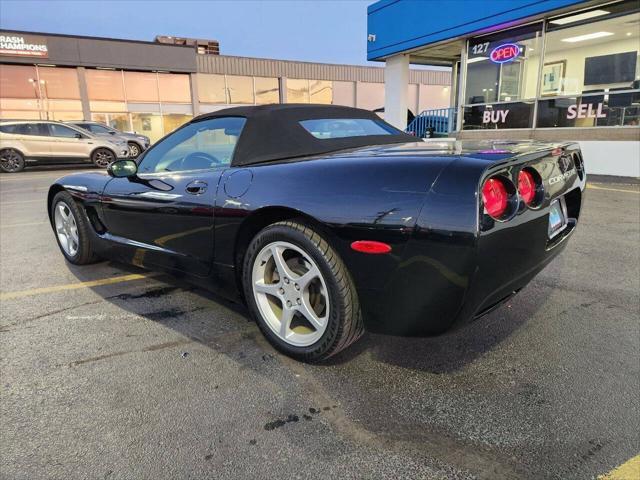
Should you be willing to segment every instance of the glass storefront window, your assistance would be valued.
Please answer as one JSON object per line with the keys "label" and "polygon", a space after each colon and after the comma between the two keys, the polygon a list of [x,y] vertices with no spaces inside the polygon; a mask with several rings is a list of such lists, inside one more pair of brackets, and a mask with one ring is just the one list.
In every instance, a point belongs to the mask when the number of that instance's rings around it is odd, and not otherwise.
{"label": "glass storefront window", "polygon": [[481,105],[465,106],[464,111],[464,129],[491,129],[530,128],[533,123],[534,101],[530,101],[507,103],[502,103],[490,105]]}
{"label": "glass storefront window", "polygon": [[[638,54],[640,47],[640,13],[610,17],[604,15],[589,23],[573,22],[571,16],[549,21],[546,37],[545,57],[540,86],[542,96],[557,96],[607,92],[640,88],[640,80]],[[598,10],[604,13],[613,9],[609,8]]]}
{"label": "glass storefront window", "polygon": [[544,48],[542,53],[542,24],[538,23],[469,40],[467,53],[463,129],[535,128],[560,128],[623,127],[640,125],[640,28],[640,14],[637,10],[637,2],[628,0],[547,19],[545,23]]}
{"label": "glass storefront window", "polygon": [[542,45],[542,24],[535,24],[521,28],[476,38],[469,40],[467,55],[467,77],[465,95],[465,104],[483,104],[499,102],[511,102],[523,99],[535,98]]}
{"label": "glass storefront window", "polygon": [[0,65],[0,90],[3,98],[38,98],[36,81],[37,81],[36,67],[30,66]]}
{"label": "glass storefront window", "polygon": [[162,118],[160,114],[150,113],[131,113],[131,120],[132,130],[140,134],[148,136],[153,143],[163,136],[163,131]]}
{"label": "glass storefront window", "polygon": [[87,85],[88,96],[90,100],[107,101],[116,101],[125,102],[123,78],[123,73],[120,71],[86,69],[85,72],[85,77]]}
{"label": "glass storefront window", "polygon": [[159,102],[158,82],[157,73],[135,72],[125,71],[124,75],[126,98],[127,102]]}
{"label": "glass storefront window", "polygon": [[319,104],[331,104],[333,100],[333,86],[331,81],[317,80],[309,80],[310,103]]}
{"label": "glass storefront window", "polygon": [[540,100],[538,104],[538,110],[537,127],[542,128],[569,127],[629,126],[640,126],[640,92],[626,92],[604,95],[587,95]]}
{"label": "glass storefront window", "polygon": [[253,77],[241,76],[227,75],[226,79],[227,81],[227,85],[228,103],[233,104],[254,104],[254,92]]}
{"label": "glass storefront window", "polygon": [[92,113],[91,116],[91,120],[97,122],[103,123],[104,124],[108,124],[108,116],[107,114],[99,113]]}
{"label": "glass storefront window", "polygon": [[199,101],[203,103],[208,103],[223,104],[227,103],[225,75],[209,74],[197,74],[198,93]]}
{"label": "glass storefront window", "polygon": [[544,62],[540,83],[541,98],[538,102],[537,127],[542,128],[573,127],[603,127],[636,126],[640,124],[640,61],[638,57],[640,46],[640,29],[632,27],[640,22],[640,13],[620,15],[632,5],[630,1],[596,9],[597,15],[589,22],[583,22],[574,14],[549,20]]}
{"label": "glass storefront window", "polygon": [[129,115],[127,114],[109,114],[108,125],[118,130],[123,131],[132,131],[130,126]]}
{"label": "glass storefront window", "polygon": [[158,81],[159,85],[160,101],[164,103],[191,103],[191,94],[189,76],[188,74],[174,74],[158,73]]}
{"label": "glass storefront window", "polygon": [[266,104],[279,103],[280,99],[279,94],[279,82],[277,78],[256,77],[254,78],[255,86],[255,98],[257,104]]}
{"label": "glass storefront window", "polygon": [[309,103],[309,81],[305,79],[296,79],[286,78],[287,99],[287,103]]}
{"label": "glass storefront window", "polygon": [[80,100],[80,93],[77,68],[47,67],[38,67],[38,74],[44,98],[59,99],[75,99]]}
{"label": "glass storefront window", "polygon": [[164,135],[167,135],[192,119],[192,115],[178,114],[163,114],[163,121]]}
{"label": "glass storefront window", "polygon": [[92,113],[90,118],[94,121],[106,124],[118,130],[128,132],[126,131],[131,131],[128,114],[121,114],[99,113]]}

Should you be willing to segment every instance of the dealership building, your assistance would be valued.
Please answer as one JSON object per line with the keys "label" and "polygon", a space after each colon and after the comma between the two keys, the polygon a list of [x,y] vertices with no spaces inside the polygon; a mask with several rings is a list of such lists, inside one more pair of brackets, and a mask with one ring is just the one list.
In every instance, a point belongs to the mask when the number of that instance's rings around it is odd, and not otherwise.
{"label": "dealership building", "polygon": [[[376,67],[324,64],[220,55],[218,42],[210,40],[188,39],[164,36],[148,42],[0,30],[0,118],[68,120],[90,119],[107,123],[118,129],[145,134],[155,141],[197,115],[236,105],[279,103],[311,103],[347,105],[373,110],[384,107],[384,68]],[[405,102],[413,113],[436,108],[449,107],[451,99],[451,75],[449,71],[410,69],[407,74]]]}
{"label": "dealership building", "polygon": [[452,100],[450,109],[424,112],[416,121],[434,125],[439,132],[462,139],[533,139],[553,141],[580,141],[590,172],[596,173],[640,177],[640,2],[633,0],[615,2],[574,0],[485,0],[478,2],[447,0],[445,9],[439,1],[381,0],[369,6],[367,35],[368,59],[385,62],[385,119],[402,128],[406,123],[405,109],[412,99],[406,94],[411,64],[452,66]]}

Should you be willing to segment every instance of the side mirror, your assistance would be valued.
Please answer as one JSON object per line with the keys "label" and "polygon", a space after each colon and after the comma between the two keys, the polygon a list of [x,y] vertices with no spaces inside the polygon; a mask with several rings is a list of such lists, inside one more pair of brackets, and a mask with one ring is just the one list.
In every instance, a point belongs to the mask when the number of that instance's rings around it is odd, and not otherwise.
{"label": "side mirror", "polygon": [[77,139],[81,139],[85,137],[80,133],[75,133],[75,138]]}
{"label": "side mirror", "polygon": [[116,132],[114,131],[109,131],[109,134],[112,135],[116,135]]}
{"label": "side mirror", "polygon": [[108,174],[116,178],[122,178],[135,176],[137,172],[137,164],[132,160],[119,160],[110,164],[107,168]]}

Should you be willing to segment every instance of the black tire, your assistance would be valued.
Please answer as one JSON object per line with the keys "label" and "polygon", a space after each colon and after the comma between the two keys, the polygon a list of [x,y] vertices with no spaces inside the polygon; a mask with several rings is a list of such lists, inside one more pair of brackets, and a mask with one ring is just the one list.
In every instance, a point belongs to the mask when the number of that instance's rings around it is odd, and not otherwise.
{"label": "black tire", "polygon": [[[309,362],[316,362],[324,360],[348,347],[363,335],[364,327],[357,293],[349,272],[337,253],[321,235],[309,226],[297,221],[284,221],[267,226],[255,236],[248,247],[243,263],[242,280],[246,301],[250,312],[268,341],[277,349],[283,353],[298,360]],[[326,329],[323,334],[315,343],[303,347],[291,345],[277,336],[266,323],[257,305],[253,292],[252,272],[254,263],[259,252],[270,243],[285,241],[302,249],[318,266],[327,286],[330,307]]]}
{"label": "black tire", "polygon": [[129,158],[136,158],[142,153],[142,149],[140,145],[135,142],[128,142],[129,154]]}
{"label": "black tire", "polygon": [[105,168],[116,160],[116,156],[112,151],[107,148],[98,148],[93,152],[91,156],[91,160],[97,167],[101,168]]}
{"label": "black tire", "polygon": [[[50,206],[52,225],[58,245],[66,260],[75,265],[83,265],[93,263],[99,260],[98,256],[94,254],[91,242],[91,236],[90,227],[87,217],[80,209],[75,202],[72,196],[67,191],[61,191],[55,195]],[[77,252],[72,256],[64,249],[62,245],[56,229],[55,210],[62,205],[66,206],[74,218],[77,229],[79,239]]]}
{"label": "black tire", "polygon": [[12,148],[8,148],[0,151],[0,171],[7,173],[16,173],[23,170],[25,167],[25,161],[23,155],[18,151]]}

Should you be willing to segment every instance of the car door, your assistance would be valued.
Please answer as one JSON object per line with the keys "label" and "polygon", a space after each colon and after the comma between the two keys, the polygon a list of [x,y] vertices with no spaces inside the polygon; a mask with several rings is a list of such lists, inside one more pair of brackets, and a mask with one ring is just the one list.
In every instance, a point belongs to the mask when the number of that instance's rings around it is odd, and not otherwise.
{"label": "car door", "polygon": [[44,123],[37,123],[32,123],[17,124],[15,131],[16,138],[23,146],[22,150],[26,157],[36,159],[46,159],[51,156],[51,151],[49,143],[50,138],[47,125]]}
{"label": "car door", "polygon": [[59,158],[83,160],[89,158],[94,146],[94,139],[88,135],[81,133],[80,131],[58,123],[50,123],[46,124],[49,127],[51,155]]}
{"label": "car door", "polygon": [[157,265],[187,272],[204,277],[210,272],[213,263],[214,231],[214,204],[220,177],[230,164],[236,142],[246,119],[239,117],[224,117],[193,122],[179,129],[145,152],[139,163],[137,176],[125,178],[115,178],[109,181],[104,190],[102,211],[109,238],[115,242],[135,249],[133,262],[145,266]]}

